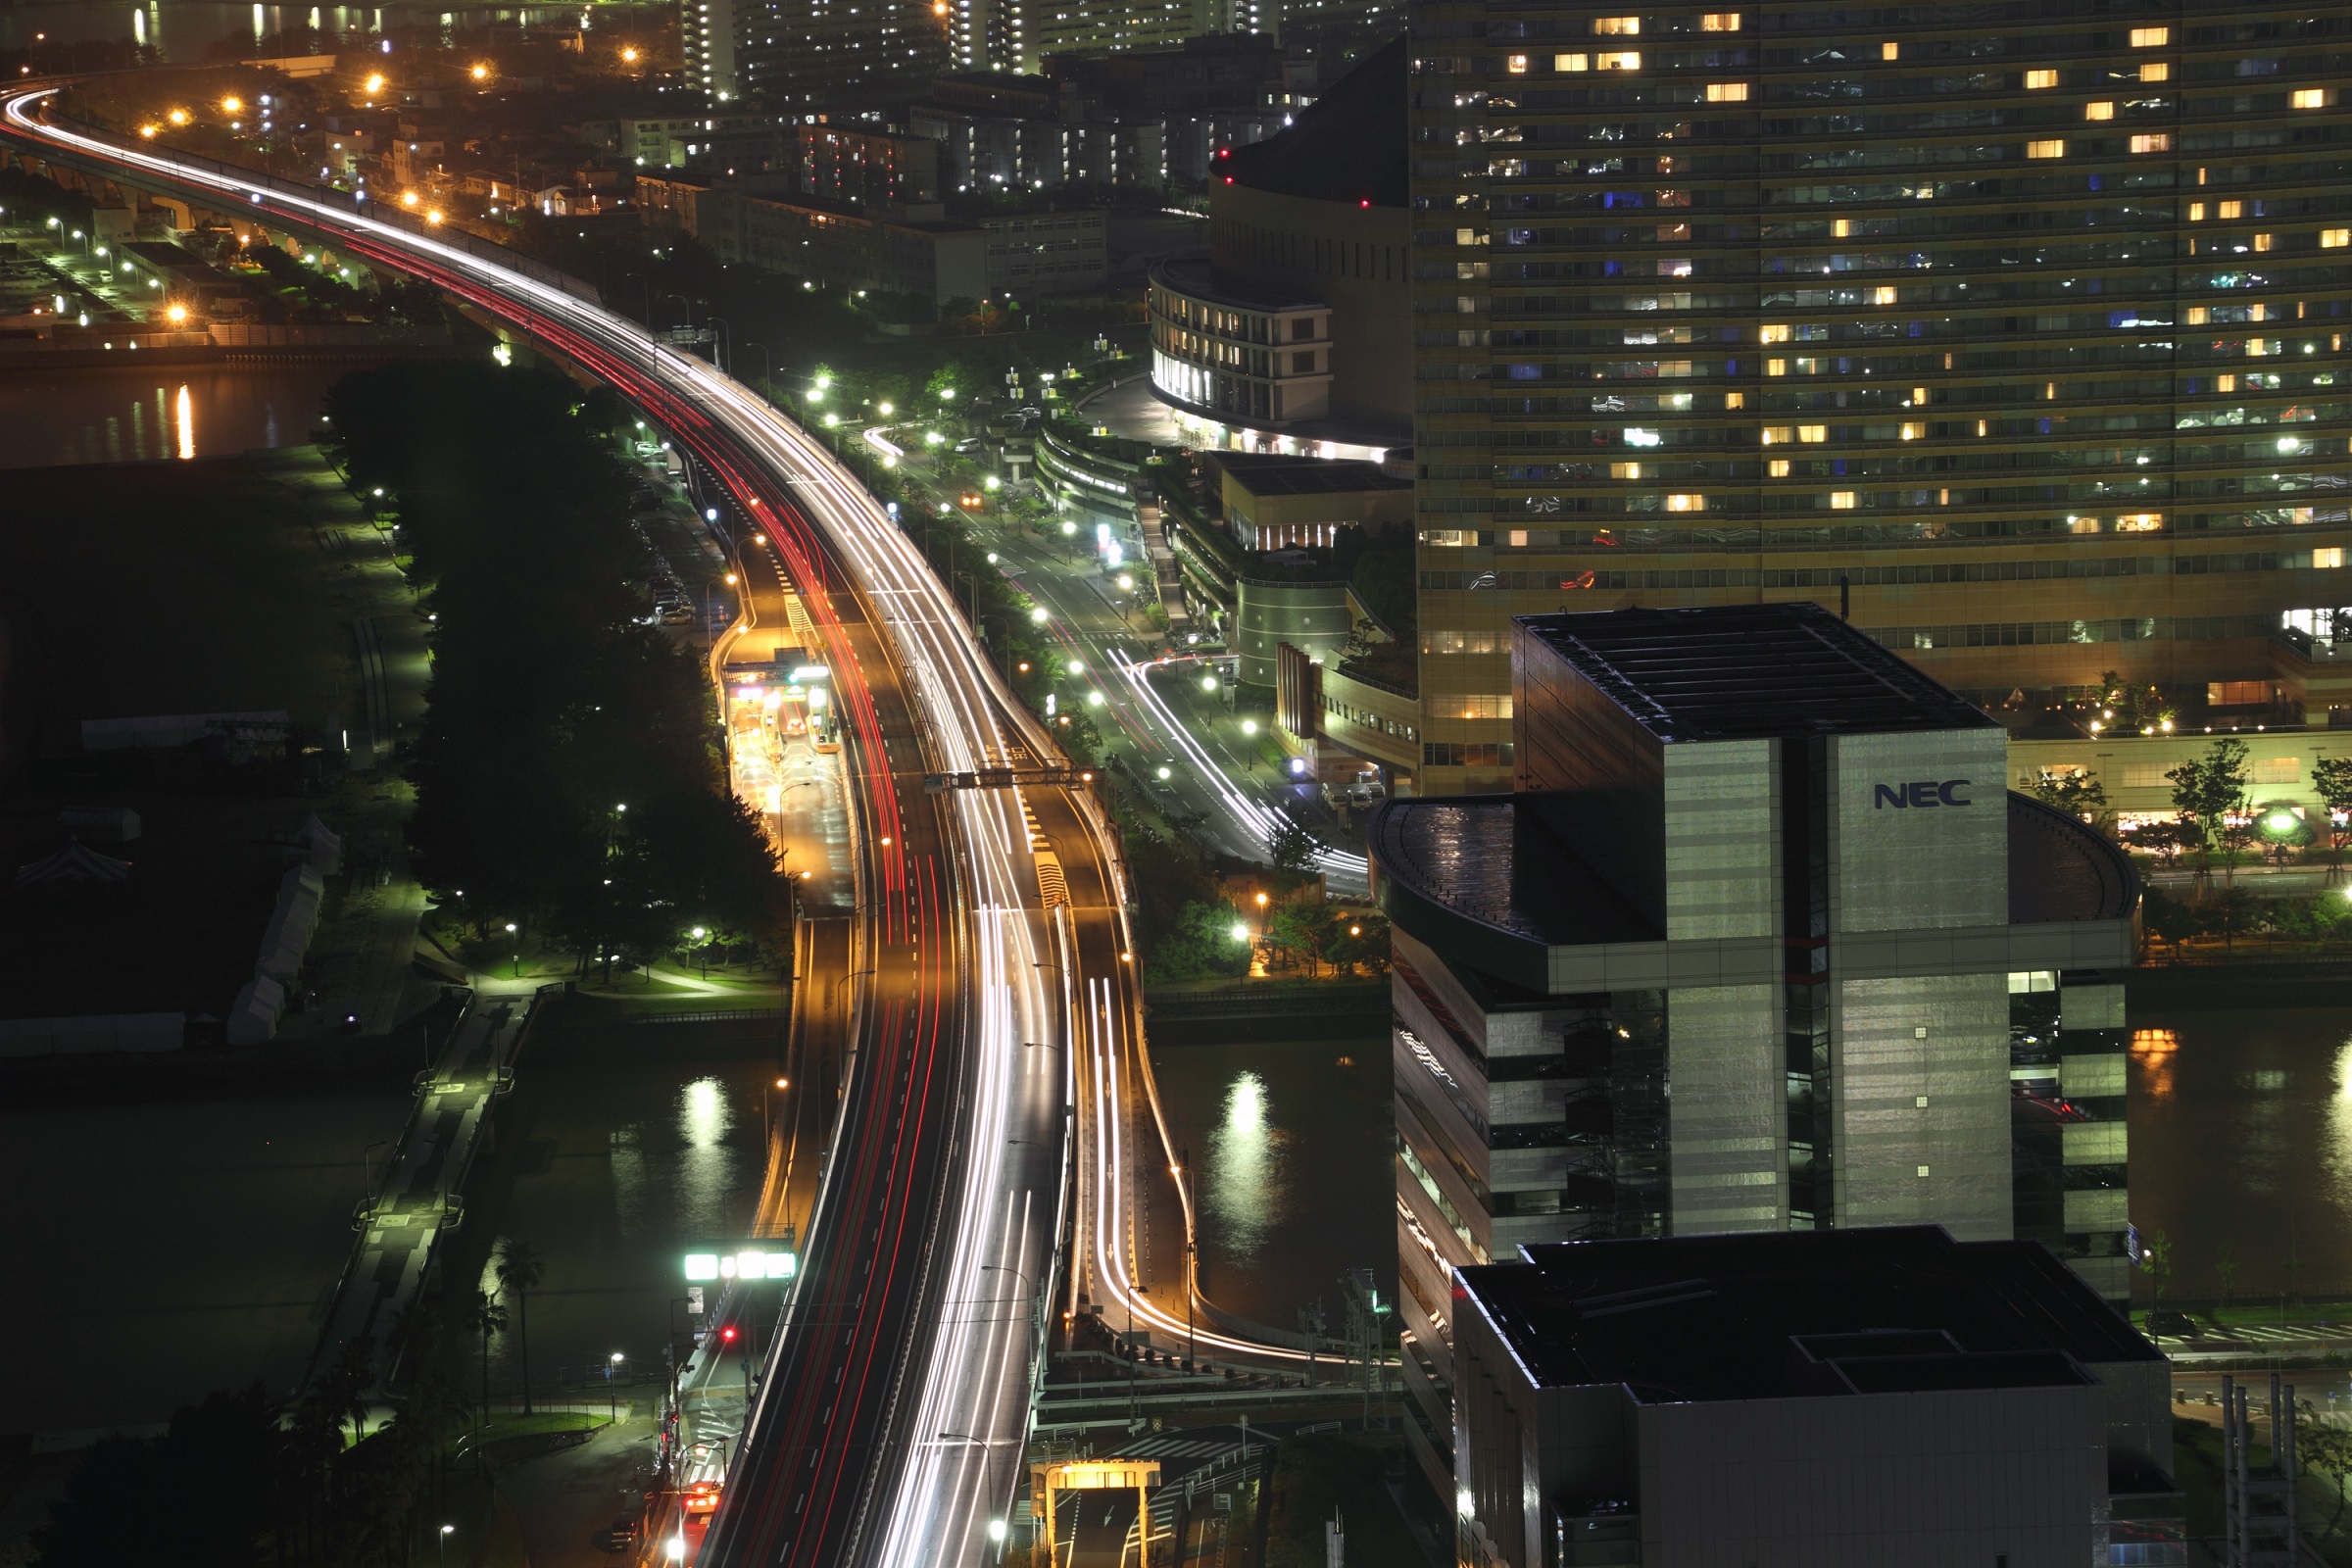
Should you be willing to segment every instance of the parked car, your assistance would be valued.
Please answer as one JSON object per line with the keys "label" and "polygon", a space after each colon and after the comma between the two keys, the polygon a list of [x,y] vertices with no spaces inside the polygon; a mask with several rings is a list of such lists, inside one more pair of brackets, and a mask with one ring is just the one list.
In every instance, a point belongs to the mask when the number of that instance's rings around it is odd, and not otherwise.
{"label": "parked car", "polygon": [[609,1527],[607,1534],[608,1550],[619,1551],[635,1544],[641,1537],[641,1519],[634,1515],[615,1517]]}

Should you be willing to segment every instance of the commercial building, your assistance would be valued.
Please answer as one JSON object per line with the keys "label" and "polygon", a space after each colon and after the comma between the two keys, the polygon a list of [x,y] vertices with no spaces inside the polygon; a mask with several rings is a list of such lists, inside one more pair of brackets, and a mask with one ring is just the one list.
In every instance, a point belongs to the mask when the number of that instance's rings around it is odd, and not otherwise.
{"label": "commercial building", "polygon": [[1613,1241],[1526,1247],[1521,1260],[1461,1270],[1452,1301],[1460,1392],[1455,1421],[1458,1561],[1476,1568],[1638,1563],[1647,1568],[1857,1568],[1893,1562],[2009,1565],[2014,1568],[2186,1563],[2185,1496],[2174,1479],[2170,1365],[2143,1337],[2037,1247],[2006,1241],[1959,1242],[1934,1226],[1839,1233]]}
{"label": "commercial building", "polygon": [[1508,771],[1439,760],[1495,753],[1508,736],[1499,714],[1451,715],[1506,697],[1509,617],[1561,605],[1750,603],[1851,588],[1854,622],[1955,688],[2003,697],[2091,686],[2102,669],[2184,686],[2266,677],[2282,615],[2338,605],[2347,515],[2341,400],[2352,265],[2352,167],[2332,15],[2252,13],[2212,0],[2144,13],[2064,0],[2012,14],[1895,4],[1837,23],[1817,12],[1626,13],[1619,6],[1436,0],[1416,12],[1412,86],[1415,353],[1429,790],[1494,788]]}
{"label": "commercial building", "polygon": [[1446,1300],[1454,1272],[1538,1241],[1940,1224],[1960,1239],[2044,1242],[2104,1297],[2128,1295],[2124,973],[2132,964],[2137,877],[2122,852],[2082,822],[2006,790],[2007,735],[1983,712],[1819,607],[1785,605],[1521,616],[1511,626],[1510,752],[1456,764],[1510,767],[1513,794],[1392,801],[1373,818],[1369,847],[1393,933],[1400,1275],[1423,1458],[1444,1475],[1452,1367]]}
{"label": "commercial building", "polygon": [[1255,144],[1221,150],[1211,167],[1209,253],[1205,260],[1175,259],[1152,269],[1150,290],[1152,387],[1200,445],[1378,461],[1409,440],[1411,423],[1410,236],[1406,212],[1405,42],[1400,38],[1369,58],[1276,135]]}
{"label": "commercial building", "polygon": [[1205,455],[1205,462],[1215,478],[1227,530],[1244,551],[1262,552],[1334,547],[1350,528],[1369,536],[1387,535],[1411,526],[1412,482],[1369,464],[1222,451]]}

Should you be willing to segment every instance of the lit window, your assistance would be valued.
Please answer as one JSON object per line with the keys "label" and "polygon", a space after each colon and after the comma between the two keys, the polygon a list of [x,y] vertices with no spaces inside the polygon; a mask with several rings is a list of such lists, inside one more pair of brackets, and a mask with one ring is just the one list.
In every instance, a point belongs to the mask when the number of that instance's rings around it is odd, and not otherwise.
{"label": "lit window", "polygon": [[1873,289],[1873,304],[1878,305],[1892,305],[1896,303],[1896,289],[1890,285],[1881,285]]}
{"label": "lit window", "polygon": [[1834,510],[1853,510],[1857,503],[1857,493],[1849,491],[1831,492],[1829,506]]}
{"label": "lit window", "polygon": [[1882,60],[1886,61],[1893,61],[1899,59],[1899,44],[1894,41],[1886,41],[1882,43]]}
{"label": "lit window", "polygon": [[1703,14],[1700,20],[1702,31],[1739,31],[1741,27],[1741,14],[1738,13]]}
{"label": "lit window", "polygon": [[1767,426],[1760,429],[1761,445],[1786,444],[1793,440],[1793,428],[1788,426]]}
{"label": "lit window", "polygon": [[1707,87],[1707,101],[1712,102],[1745,102],[1749,95],[1749,84],[1742,82],[1729,83],[1710,83]]}
{"label": "lit window", "polygon": [[1507,56],[1507,70],[1509,74],[1518,74],[1527,73],[1529,57],[1522,54]]}
{"label": "lit window", "polygon": [[1744,408],[1744,393],[1735,391],[1725,393],[1724,406],[1726,410],[1739,410]]}
{"label": "lit window", "polygon": [[2164,47],[2169,45],[2170,28],[2166,26],[2132,28],[2130,38],[2131,46],[2134,48]]}
{"label": "lit window", "polygon": [[1767,359],[1766,364],[1766,375],[1771,376],[1784,376],[1787,372],[1787,361],[1783,359]]}
{"label": "lit window", "polygon": [[1589,57],[1584,54],[1555,54],[1553,65],[1555,72],[1570,73],[1587,71],[1590,67]]}
{"label": "lit window", "polygon": [[1595,58],[1595,69],[1602,71],[1639,71],[1642,66],[1642,55],[1638,52],[1599,53]]}
{"label": "lit window", "polygon": [[2086,121],[2100,122],[2114,120],[2116,105],[2111,101],[2100,101],[2084,104],[2084,117]]}
{"label": "lit window", "polygon": [[2120,533],[2148,532],[2161,531],[2164,524],[2164,514],[2157,513],[2121,514],[2116,520],[2116,531]]}
{"label": "lit window", "polygon": [[1592,31],[1599,35],[1638,35],[1641,31],[1641,20],[1637,17],[1609,17],[1592,19]]}
{"label": "lit window", "polygon": [[2184,316],[2184,325],[2205,325],[2208,318],[2208,307],[2192,306],[2186,309]]}
{"label": "lit window", "polygon": [[2189,221],[2203,221],[2206,216],[2206,205],[2202,202],[2191,202],[2188,207],[2187,217]]}
{"label": "lit window", "polygon": [[2217,391],[2227,393],[2236,391],[2237,377],[2232,372],[2216,375],[2215,386]]}
{"label": "lit window", "polygon": [[1759,342],[1768,344],[1789,341],[1791,328],[1787,324],[1762,324],[1759,328]]}
{"label": "lit window", "polygon": [[1926,428],[1924,423],[1916,422],[1903,422],[1900,427],[1900,439],[1907,441],[1925,438]]}
{"label": "lit window", "polygon": [[2329,569],[2342,567],[2344,555],[2342,547],[2314,549],[2312,563],[2313,568]]}
{"label": "lit window", "polygon": [[2319,237],[2321,248],[2343,248],[2352,244],[2352,228],[2339,228],[2322,230]]}
{"label": "lit window", "polygon": [[2239,219],[2242,215],[2242,202],[2234,200],[2219,202],[2217,208],[2218,217],[2224,220]]}
{"label": "lit window", "polygon": [[2298,110],[2324,108],[2328,106],[2328,96],[2325,88],[2304,88],[2293,90],[2290,96],[2291,107]]}
{"label": "lit window", "polygon": [[1770,460],[1768,466],[1770,477],[1785,477],[1789,476],[1792,465],[1788,459]]}
{"label": "lit window", "polygon": [[2065,140],[2058,138],[2028,141],[2026,145],[2026,154],[2029,159],[2052,159],[2064,157],[2066,150]]}
{"label": "lit window", "polygon": [[1702,494],[1676,493],[1666,496],[1666,510],[1670,512],[1699,512],[1705,510],[1706,500]]}
{"label": "lit window", "polygon": [[2273,249],[2274,237],[2271,233],[2257,233],[2252,236],[2253,249],[2257,252],[2268,252]]}
{"label": "lit window", "polygon": [[2171,133],[2158,132],[2135,134],[2131,137],[2131,151],[2135,154],[2164,153],[2172,150],[2173,140]]}
{"label": "lit window", "polygon": [[1833,236],[1839,238],[1850,237],[1851,229],[1850,220],[1845,219],[1838,219],[1833,220]]}
{"label": "lit window", "polygon": [[2031,90],[2052,88],[2058,85],[2058,72],[2051,69],[2028,70],[2025,75],[2025,86]]}
{"label": "lit window", "polygon": [[1610,466],[1610,477],[1617,479],[1640,479],[1642,475],[1642,466],[1638,463],[1615,463]]}
{"label": "lit window", "polygon": [[2169,64],[2161,62],[2147,62],[2138,69],[2138,79],[2143,83],[2163,82],[2169,80],[2170,71]]}
{"label": "lit window", "polygon": [[1826,424],[1806,424],[1796,427],[1799,441],[1805,443],[1820,443],[1826,441]]}

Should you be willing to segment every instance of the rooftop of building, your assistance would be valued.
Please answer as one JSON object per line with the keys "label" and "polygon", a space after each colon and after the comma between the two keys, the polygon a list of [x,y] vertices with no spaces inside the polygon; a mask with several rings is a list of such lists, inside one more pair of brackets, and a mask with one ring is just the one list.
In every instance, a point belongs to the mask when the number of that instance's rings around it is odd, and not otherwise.
{"label": "rooftop of building", "polygon": [[[1607,881],[1515,795],[1405,798],[1384,804],[1370,825],[1372,857],[1392,883],[1425,903],[1523,947],[1553,948],[1664,941],[1665,933],[1611,888]],[[2009,923],[2022,924],[2129,919],[2138,898],[2138,877],[2121,850],[2090,826],[2020,794],[2007,795]]]}
{"label": "rooftop of building", "polygon": [[1170,257],[1154,263],[1149,270],[1152,281],[1164,289],[1214,305],[1243,311],[1277,312],[1327,308],[1327,302],[1306,294],[1267,287],[1216,271],[1205,255]]}
{"label": "rooftop of building", "polygon": [[1997,727],[1992,718],[1828,611],[1811,603],[1770,604],[1521,616],[1516,623],[1557,653],[1638,723],[1663,742],[1714,741],[1790,735],[1872,733]]}
{"label": "rooftop of building", "polygon": [[1367,462],[1328,460],[1301,455],[1255,453],[1216,450],[1203,453],[1204,459],[1229,474],[1236,484],[1253,496],[1348,494],[1352,493],[1411,491],[1413,481],[1387,472],[1382,466]]}
{"label": "rooftop of building", "polygon": [[2030,1242],[1958,1242],[1938,1226],[1550,1243],[1522,1249],[1526,1261],[1464,1268],[1456,1282],[1485,1311],[1540,1387],[1619,1386],[1646,1404],[1807,1396],[2086,1385],[2097,1363],[2161,1362],[2161,1353],[2043,1247]]}
{"label": "rooftop of building", "polygon": [[1250,188],[1292,197],[1402,209],[1408,202],[1407,41],[1402,35],[1367,57],[1297,116],[1294,122],[1271,138],[1221,152],[1215,166],[1217,174]]}

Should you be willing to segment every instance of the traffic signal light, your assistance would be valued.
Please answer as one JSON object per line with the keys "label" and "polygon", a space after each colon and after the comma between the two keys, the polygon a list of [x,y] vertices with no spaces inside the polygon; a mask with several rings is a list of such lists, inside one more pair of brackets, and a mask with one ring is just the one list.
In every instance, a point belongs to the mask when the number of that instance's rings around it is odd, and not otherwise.
{"label": "traffic signal light", "polygon": [[720,1333],[722,1344],[731,1346],[736,1340],[738,1331],[734,1325],[730,1324],[721,1328]]}

